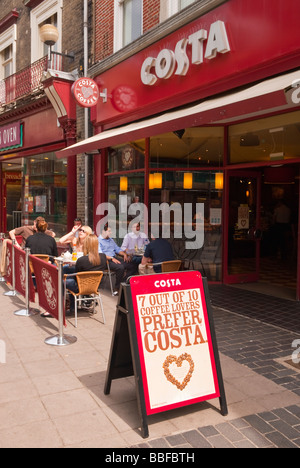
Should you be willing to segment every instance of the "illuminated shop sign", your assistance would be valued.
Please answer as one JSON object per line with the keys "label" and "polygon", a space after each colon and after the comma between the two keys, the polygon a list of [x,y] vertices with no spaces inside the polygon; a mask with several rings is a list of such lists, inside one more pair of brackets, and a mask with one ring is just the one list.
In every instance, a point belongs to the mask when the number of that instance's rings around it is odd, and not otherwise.
{"label": "illuminated shop sign", "polygon": [[93,80],[89,78],[84,77],[79,79],[73,84],[72,88],[72,92],[75,99],[80,106],[88,108],[88,107],[92,107],[96,105],[99,99],[99,89],[97,83]]}
{"label": "illuminated shop sign", "polygon": [[[141,77],[142,83],[149,86],[153,86],[159,79],[169,79],[173,74],[181,76],[185,76],[189,70],[190,62],[194,65],[199,65],[203,63],[204,59],[210,60],[215,58],[218,53],[224,54],[230,52],[230,47],[225,24],[221,21],[216,21],[210,27],[209,32],[204,29],[200,29],[188,36],[188,38],[184,38],[176,43],[175,51],[167,49],[161,50],[156,58],[152,57],[147,57],[143,63],[141,70]],[[188,48],[191,48],[191,60],[188,55]]]}
{"label": "illuminated shop sign", "polygon": [[2,151],[14,148],[21,147],[23,144],[23,134],[22,127],[20,122],[14,122],[16,123],[12,123],[5,126],[0,127],[0,151]]}

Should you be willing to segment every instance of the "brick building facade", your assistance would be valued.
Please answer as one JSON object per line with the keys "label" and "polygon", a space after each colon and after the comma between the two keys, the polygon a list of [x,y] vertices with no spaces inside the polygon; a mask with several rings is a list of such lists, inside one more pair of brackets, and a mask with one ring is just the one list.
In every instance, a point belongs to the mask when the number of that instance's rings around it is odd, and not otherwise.
{"label": "brick building facade", "polygon": [[[1,231],[7,232],[17,224],[30,223],[35,216],[43,213],[59,237],[72,223],[72,218],[78,215],[84,218],[85,187],[79,183],[80,174],[84,173],[85,165],[82,156],[63,165],[56,163],[55,150],[85,137],[84,114],[83,109],[71,102],[71,83],[83,72],[84,56],[84,2],[80,0],[1,0],[0,30],[0,129],[16,123],[20,127],[23,139],[13,149],[9,146],[2,148],[0,152],[1,176]],[[57,112],[55,98],[51,99],[52,86],[54,81],[68,84],[68,98],[67,109],[64,116]],[[52,48],[51,62],[48,61],[49,48],[41,41],[39,34],[40,27],[45,24],[51,24],[58,28],[58,41]],[[93,1],[86,1],[88,9],[89,52],[88,63],[94,63],[94,52],[92,28],[94,23]],[[18,182],[12,180],[18,173]],[[56,73],[48,73],[52,69]]]}

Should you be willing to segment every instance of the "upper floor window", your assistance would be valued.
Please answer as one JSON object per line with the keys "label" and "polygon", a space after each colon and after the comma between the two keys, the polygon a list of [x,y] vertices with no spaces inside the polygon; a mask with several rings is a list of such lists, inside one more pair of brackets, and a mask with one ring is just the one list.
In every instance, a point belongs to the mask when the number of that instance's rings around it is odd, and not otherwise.
{"label": "upper floor window", "polygon": [[195,2],[197,0],[179,0],[179,9],[181,10]]}
{"label": "upper floor window", "polygon": [[118,50],[130,43],[142,35],[143,13],[143,0],[115,0],[114,27],[114,51]]}
{"label": "upper floor window", "polygon": [[13,25],[0,35],[0,79],[4,79],[10,76],[16,72],[16,25]]}
{"label": "upper floor window", "polygon": [[52,49],[61,53],[62,45],[62,16],[63,0],[45,0],[31,11],[31,62],[33,63],[48,54],[48,47],[41,41],[39,32],[41,27],[45,24],[52,24],[58,28],[59,36],[58,41]]}
{"label": "upper floor window", "polygon": [[3,77],[4,79],[8,77],[13,74],[13,49],[12,45],[10,45],[4,49],[1,54],[1,58],[3,73]]}
{"label": "upper floor window", "polygon": [[164,11],[160,13],[162,14],[162,18],[165,19],[177,13],[185,8],[190,5],[196,2],[198,0],[167,0],[167,3],[164,3]]}

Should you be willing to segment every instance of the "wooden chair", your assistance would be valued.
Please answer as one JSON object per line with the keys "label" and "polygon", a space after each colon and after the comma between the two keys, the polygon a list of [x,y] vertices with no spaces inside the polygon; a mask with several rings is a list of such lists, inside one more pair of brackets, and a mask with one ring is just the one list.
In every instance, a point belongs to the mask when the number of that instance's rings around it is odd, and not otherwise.
{"label": "wooden chair", "polygon": [[[162,273],[171,272],[176,272],[180,269],[182,262],[181,260],[171,260],[173,261],[168,261],[157,263],[150,263],[146,264],[146,268],[156,266],[161,266]],[[153,273],[154,274],[155,274],[154,270]]]}
{"label": "wooden chair", "polygon": [[105,318],[101,296],[98,290],[101,281],[103,276],[103,271],[89,271],[85,272],[80,272],[73,275],[65,275],[65,280],[67,276],[68,277],[72,276],[76,277],[78,286],[79,293],[75,293],[70,290],[66,290],[73,295],[75,302],[75,326],[77,329],[77,306],[78,302],[82,301],[84,295],[84,301],[93,301],[93,312],[95,315],[95,303],[98,303],[101,309],[103,320],[104,325],[105,323]]}
{"label": "wooden chair", "polygon": [[[47,263],[48,263],[50,259],[49,255],[39,254],[33,254],[33,256],[42,260],[46,262]],[[34,274],[34,270],[32,264],[32,263],[29,259],[29,265],[31,273]]]}
{"label": "wooden chair", "polygon": [[171,260],[173,261],[168,261],[162,262],[161,266],[162,270],[162,273],[171,272],[175,272],[179,271],[180,268],[182,263],[181,260]]}

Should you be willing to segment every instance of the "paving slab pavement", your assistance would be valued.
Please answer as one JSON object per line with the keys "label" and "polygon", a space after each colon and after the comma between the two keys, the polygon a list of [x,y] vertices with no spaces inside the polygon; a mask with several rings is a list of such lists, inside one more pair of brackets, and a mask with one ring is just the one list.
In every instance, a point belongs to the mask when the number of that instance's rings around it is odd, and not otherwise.
{"label": "paving slab pavement", "polygon": [[[237,338],[243,334],[245,328],[257,330],[257,320],[240,316],[228,310],[213,308],[229,414],[225,418],[219,413],[219,400],[214,400],[148,417],[149,439],[142,439],[137,408],[134,377],[113,381],[110,395],[105,396],[103,392],[117,301],[104,289],[102,295],[107,324],[101,324],[101,313],[93,316],[84,311],[79,314],[78,329],[74,329],[74,318],[68,318],[66,333],[77,337],[77,343],[66,347],[52,347],[45,344],[44,339],[58,332],[56,320],[40,317],[16,317],[13,312],[24,305],[23,299],[2,296],[8,289],[5,284],[0,284],[0,343],[5,346],[6,363],[0,363],[0,448],[164,448],[226,447],[230,448],[267,447],[300,447],[300,407],[299,376],[295,371],[288,382],[274,378],[274,370],[264,374],[252,360],[246,364],[247,353],[244,346],[247,341],[249,356],[249,342],[246,338],[243,349],[237,350]],[[289,349],[288,344],[294,336],[291,332],[264,323],[264,333],[276,331],[285,341],[287,354]],[[283,371],[284,367],[277,362],[277,371]],[[263,357],[263,348],[259,352]]]}

